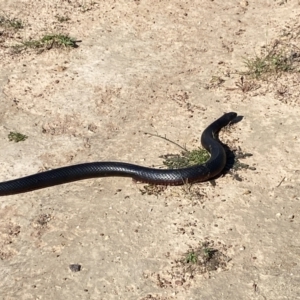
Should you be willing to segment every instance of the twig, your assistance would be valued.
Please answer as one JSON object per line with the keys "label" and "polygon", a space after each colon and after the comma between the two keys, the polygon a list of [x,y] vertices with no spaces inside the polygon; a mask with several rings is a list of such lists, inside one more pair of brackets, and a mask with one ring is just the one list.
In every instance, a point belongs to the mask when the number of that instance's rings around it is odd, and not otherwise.
{"label": "twig", "polygon": [[285,179],[287,177],[283,177],[282,179],[276,187],[279,187]]}
{"label": "twig", "polygon": [[158,137],[167,141],[177,146],[183,150],[186,151],[188,151],[187,148],[183,147],[177,143],[169,139],[165,136],[160,136],[162,135],[155,134],[144,132],[143,133],[150,136]]}

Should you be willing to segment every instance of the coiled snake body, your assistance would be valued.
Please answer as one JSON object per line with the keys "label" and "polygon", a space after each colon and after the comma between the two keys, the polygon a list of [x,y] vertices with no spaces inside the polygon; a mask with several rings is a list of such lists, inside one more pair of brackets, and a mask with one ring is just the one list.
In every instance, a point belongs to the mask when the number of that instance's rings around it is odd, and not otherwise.
{"label": "coiled snake body", "polygon": [[0,183],[0,196],[21,193],[52,186],[89,178],[115,176],[130,177],[138,181],[154,184],[173,185],[178,185],[188,183],[205,181],[216,176],[221,173],[225,166],[226,162],[226,154],[224,149],[218,138],[218,133],[220,129],[229,124],[232,120],[236,118],[237,114],[233,112],[225,114],[206,128],[202,134],[201,139],[201,144],[211,155],[208,161],[203,164],[179,169],[160,169],[150,168],[122,162],[100,162],[86,163],[70,166],[55,169],[16,179]]}

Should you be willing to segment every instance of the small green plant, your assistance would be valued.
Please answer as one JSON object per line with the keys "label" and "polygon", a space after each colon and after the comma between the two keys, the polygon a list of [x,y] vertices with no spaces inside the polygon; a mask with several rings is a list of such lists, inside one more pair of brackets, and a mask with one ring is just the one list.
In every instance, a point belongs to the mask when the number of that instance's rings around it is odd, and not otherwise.
{"label": "small green plant", "polygon": [[200,242],[199,246],[188,249],[190,250],[186,253],[185,253],[181,260],[180,259],[181,264],[185,266],[187,271],[188,269],[192,273],[198,272],[202,273],[214,271],[218,269],[225,269],[227,264],[231,259],[222,252],[227,250],[226,246],[221,244],[217,245],[222,249],[219,250],[214,247],[214,241],[206,241],[204,242]]}
{"label": "small green plant", "polygon": [[17,53],[27,48],[36,49],[46,49],[50,50],[52,48],[76,48],[78,47],[77,42],[79,42],[80,41],[74,39],[67,35],[59,34],[54,34],[50,35],[46,35],[40,39],[36,40],[32,40],[24,41],[22,43],[18,45],[14,45],[13,48]]}
{"label": "small green plant", "polygon": [[182,151],[181,154],[171,154],[163,155],[162,158],[164,158],[163,164],[168,167],[168,168],[173,169],[181,168],[204,163],[208,160],[210,156],[208,152],[204,149],[200,148],[189,151]]}
{"label": "small green plant", "polygon": [[17,142],[24,141],[29,137],[27,136],[17,132],[10,132],[8,136],[9,141],[13,141],[17,143]]}
{"label": "small green plant", "polygon": [[25,46],[27,48],[39,48],[43,46],[41,42],[37,40],[28,40],[30,41],[26,41],[22,42],[22,46]]}
{"label": "small green plant", "polygon": [[171,140],[165,136],[161,136],[157,134],[145,133],[147,135],[161,138],[175,145],[181,149],[182,149],[181,154],[168,154],[159,156],[159,157],[164,159],[163,164],[169,168],[170,169],[175,169],[182,168],[190,166],[204,163],[209,159],[210,155],[206,150],[201,148],[195,149],[191,151],[188,151],[186,147],[179,144]]}
{"label": "small green plant", "polygon": [[249,59],[245,59],[244,63],[248,70],[243,74],[248,75],[249,75],[255,78],[256,79],[262,78],[264,76],[268,74],[278,74],[278,73],[291,71],[293,68],[292,63],[293,62],[287,58],[283,53],[275,54],[269,53],[267,56],[263,57],[256,56],[255,58]]}
{"label": "small green plant", "polygon": [[203,245],[204,248],[203,249],[204,257],[208,260],[212,259],[213,255],[218,251],[215,249],[206,247],[206,245]]}
{"label": "small green plant", "polygon": [[192,252],[189,252],[186,254],[185,261],[187,264],[196,264],[198,261],[198,256],[194,251],[190,251]]}
{"label": "small green plant", "polygon": [[11,18],[1,15],[0,18],[0,26],[4,26],[2,27],[17,29],[15,30],[22,29],[24,27],[21,20],[19,20],[15,18]]}
{"label": "small green plant", "polygon": [[214,256],[214,255],[217,251],[217,250],[210,247],[209,247],[208,243],[202,243],[202,246],[199,247],[188,252],[185,257],[185,262],[188,264],[198,264],[196,263],[204,264],[211,260]]}
{"label": "small green plant", "polygon": [[265,79],[269,76],[274,75],[279,75],[284,72],[292,72],[297,71],[297,65],[299,65],[299,59],[300,53],[299,48],[296,48],[289,44],[286,44],[278,40],[275,40],[272,46],[265,47],[265,51],[259,55],[257,55],[253,58],[244,58],[244,64],[248,71],[242,72],[242,75],[248,75],[256,79]]}
{"label": "small green plant", "polygon": [[67,16],[63,16],[57,15],[54,17],[56,17],[58,21],[62,23],[65,22],[69,21],[71,19]]}
{"label": "small green plant", "polygon": [[53,34],[55,35],[48,35],[44,36],[41,40],[41,43],[46,44],[55,44],[56,47],[69,47],[73,48],[77,47],[76,42],[76,40],[67,35],[57,34]]}

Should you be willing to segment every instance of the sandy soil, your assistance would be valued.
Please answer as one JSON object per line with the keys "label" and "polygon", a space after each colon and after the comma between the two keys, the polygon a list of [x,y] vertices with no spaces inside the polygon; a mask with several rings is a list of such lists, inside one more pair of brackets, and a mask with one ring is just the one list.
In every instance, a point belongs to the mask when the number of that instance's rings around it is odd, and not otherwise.
{"label": "sandy soil", "polygon": [[[17,30],[2,24],[0,28],[0,143],[1,181],[28,175],[46,169],[83,162],[113,160],[131,162],[148,166],[161,166],[163,154],[181,152],[174,144],[144,133],[159,134],[191,149],[198,147],[200,134],[207,125],[225,112],[234,111],[243,117],[241,121],[222,133],[220,138],[230,147],[254,155],[241,161],[257,169],[242,169],[236,172],[241,180],[229,174],[216,180],[215,186],[208,182],[195,185],[152,190],[127,178],[109,178],[86,180],[27,193],[0,198],[0,299],[198,299],[300,299],[300,187],[300,149],[299,145],[300,73],[286,73],[278,79],[271,77],[267,81],[247,82],[248,87],[242,89],[236,85],[244,68],[243,59],[252,57],[274,41],[283,41],[300,52],[300,1],[208,1],[162,1],[144,0],[126,1],[0,0],[0,15],[21,20],[25,27]],[[40,38],[48,33],[64,33],[81,40],[76,49],[28,49],[16,54],[12,46],[27,40]],[[215,249],[213,266],[209,267],[208,260],[187,263],[187,253]],[[29,136],[24,142],[15,143],[8,140],[8,135],[13,130]]]}

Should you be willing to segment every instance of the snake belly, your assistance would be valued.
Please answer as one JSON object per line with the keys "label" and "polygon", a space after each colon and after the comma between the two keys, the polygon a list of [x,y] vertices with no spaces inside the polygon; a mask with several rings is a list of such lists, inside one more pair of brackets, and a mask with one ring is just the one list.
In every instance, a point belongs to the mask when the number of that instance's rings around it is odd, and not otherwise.
{"label": "snake belly", "polygon": [[116,176],[123,177],[130,177],[135,180],[151,184],[164,185],[181,185],[186,183],[201,182],[206,181],[216,176],[222,172],[226,163],[226,152],[222,145],[218,139],[218,132],[238,116],[235,112],[230,112],[225,114],[207,127],[203,132],[201,138],[201,144],[210,154],[209,160],[202,164],[178,169],[160,169],[150,168],[128,163],[118,162],[98,162],[86,163],[68,166],[46,171],[28,176],[3,182],[0,182],[0,196],[16,194],[71,182],[90,178]]}

